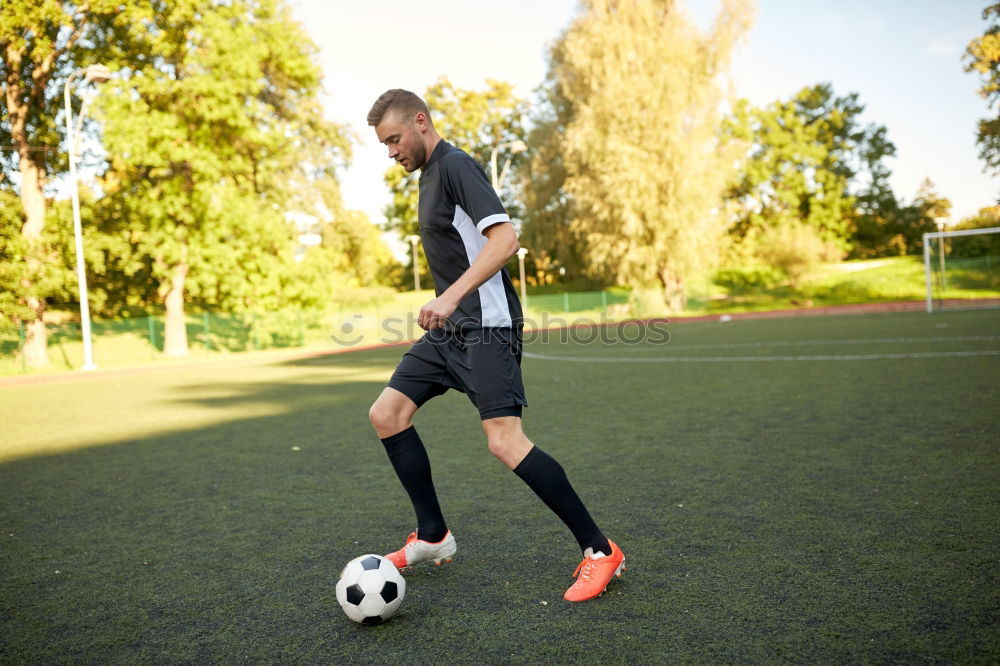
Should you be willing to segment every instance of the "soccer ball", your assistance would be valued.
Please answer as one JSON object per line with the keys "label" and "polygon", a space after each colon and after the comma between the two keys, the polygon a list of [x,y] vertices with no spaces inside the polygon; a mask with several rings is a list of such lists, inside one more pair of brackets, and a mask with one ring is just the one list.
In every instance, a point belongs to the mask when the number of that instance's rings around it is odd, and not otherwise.
{"label": "soccer ball", "polygon": [[368,625],[376,625],[388,619],[396,613],[404,597],[406,584],[404,579],[394,564],[389,560],[379,555],[367,554],[354,559],[346,565],[336,586],[336,595],[339,603],[348,617],[356,622]]}

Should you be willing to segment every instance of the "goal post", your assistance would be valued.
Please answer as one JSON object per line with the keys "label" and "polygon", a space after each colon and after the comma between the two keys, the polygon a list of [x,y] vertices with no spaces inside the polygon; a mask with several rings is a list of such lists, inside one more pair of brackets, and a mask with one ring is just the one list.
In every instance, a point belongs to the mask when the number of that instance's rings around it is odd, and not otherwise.
{"label": "goal post", "polygon": [[977,297],[990,298],[991,304],[1000,294],[1000,227],[923,233],[923,253],[925,273],[927,313],[942,309],[945,299],[949,298],[949,304],[967,301],[974,304]]}

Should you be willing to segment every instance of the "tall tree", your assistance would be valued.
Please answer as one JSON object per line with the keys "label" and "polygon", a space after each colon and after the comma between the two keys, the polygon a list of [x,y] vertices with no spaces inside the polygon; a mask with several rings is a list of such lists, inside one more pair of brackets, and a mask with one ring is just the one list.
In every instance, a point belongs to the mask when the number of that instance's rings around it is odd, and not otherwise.
{"label": "tall tree", "polygon": [[[38,0],[31,2],[6,2],[0,5],[0,86],[4,108],[0,118],[0,192],[6,212],[17,197],[17,214],[3,213],[2,253],[5,265],[0,272],[0,289],[6,294],[0,301],[0,316],[26,323],[25,362],[30,368],[48,365],[46,329],[43,319],[49,297],[60,288],[63,278],[57,257],[59,253],[46,229],[47,207],[46,184],[67,167],[65,150],[59,149],[63,141],[62,105],[63,81],[75,68],[94,63],[101,53],[93,41],[96,29],[127,19],[131,9],[111,0],[85,0],[81,2]],[[19,233],[10,233],[13,225],[20,226]]]}
{"label": "tall tree", "polygon": [[751,247],[756,244],[773,245],[776,238],[790,235],[813,236],[817,242],[802,246],[830,253],[843,253],[850,249],[852,233],[859,206],[872,216],[885,213],[897,204],[888,182],[889,171],[882,160],[896,152],[883,127],[859,122],[864,108],[855,92],[839,98],[828,83],[802,89],[791,99],[755,109],[742,99],[726,126],[733,136],[748,143],[750,147],[742,163],[738,178],[728,195],[737,206],[730,232],[738,244]]}
{"label": "tall tree", "polygon": [[323,119],[318,100],[321,72],[315,61],[316,48],[279,0],[152,0],[136,29],[129,34],[132,66],[123,71],[115,93],[103,95],[99,116],[116,130],[105,139],[110,166],[102,184],[110,201],[107,207],[138,261],[131,262],[132,269],[149,274],[166,311],[165,351],[169,356],[186,354],[185,302],[199,301],[250,313],[279,306],[291,259],[293,230],[282,214],[291,207],[310,214],[318,208],[339,209],[334,169],[346,160],[349,150],[345,131]]}
{"label": "tall tree", "polygon": [[978,93],[986,100],[992,116],[979,121],[977,139],[980,149],[980,158],[984,160],[986,170],[995,173],[1000,173],[1000,3],[994,3],[987,6],[982,12],[983,19],[990,22],[983,35],[970,41],[963,57],[966,61],[965,71],[978,73],[983,81]]}
{"label": "tall tree", "polygon": [[724,228],[719,209],[732,158],[720,139],[720,106],[726,97],[718,79],[726,71],[732,50],[751,24],[752,8],[747,0],[726,0],[709,31],[701,31],[677,0],[585,0],[582,12],[556,43],[550,55],[550,115],[543,134],[534,136],[529,178],[545,181],[546,200],[533,199],[534,210],[526,222],[527,227],[553,222],[553,216],[565,215],[563,229],[549,237],[569,240],[586,278],[602,282],[652,288],[662,295],[663,306],[676,311],[686,303],[686,281],[712,263]]}

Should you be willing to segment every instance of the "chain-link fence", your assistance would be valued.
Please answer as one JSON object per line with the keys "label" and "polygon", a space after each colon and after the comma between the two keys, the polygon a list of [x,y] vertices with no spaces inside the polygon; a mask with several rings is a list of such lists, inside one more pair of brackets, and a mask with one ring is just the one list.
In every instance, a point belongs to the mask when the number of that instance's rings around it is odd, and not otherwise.
{"label": "chain-link fence", "polygon": [[[422,332],[416,324],[416,308],[410,303],[390,302],[352,306],[344,305],[325,311],[286,310],[272,313],[236,314],[205,312],[186,314],[184,323],[189,357],[295,347],[334,347],[352,348],[399,343],[418,338]],[[93,357],[99,367],[135,365],[166,358],[166,321],[162,313],[111,320],[95,319],[91,321]],[[629,294],[623,291],[582,292],[529,295],[525,312],[526,328],[564,324],[585,314],[596,321],[618,319],[624,316]],[[79,321],[46,324],[48,356],[52,369],[76,369],[83,365],[83,341]],[[23,352],[26,332],[23,324],[9,325],[0,324],[0,374],[14,374],[28,371]]]}

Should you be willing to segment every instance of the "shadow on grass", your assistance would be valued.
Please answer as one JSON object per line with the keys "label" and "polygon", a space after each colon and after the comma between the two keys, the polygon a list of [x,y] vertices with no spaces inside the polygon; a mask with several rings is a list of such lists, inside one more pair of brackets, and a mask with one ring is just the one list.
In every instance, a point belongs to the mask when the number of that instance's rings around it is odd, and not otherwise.
{"label": "shadow on grass", "polygon": [[294,382],[244,385],[242,395],[198,401],[206,408],[242,401],[284,410],[281,414],[241,420],[7,463],[0,467],[0,484],[4,489],[0,575],[0,650],[4,661],[34,663],[65,660],[142,662],[227,661],[251,655],[270,661],[288,657],[319,660],[348,629],[336,607],[332,586],[341,565],[359,550],[377,550],[376,544],[363,542],[370,516],[399,514],[390,471],[364,417],[364,402],[378,384],[344,381],[306,386]]}

